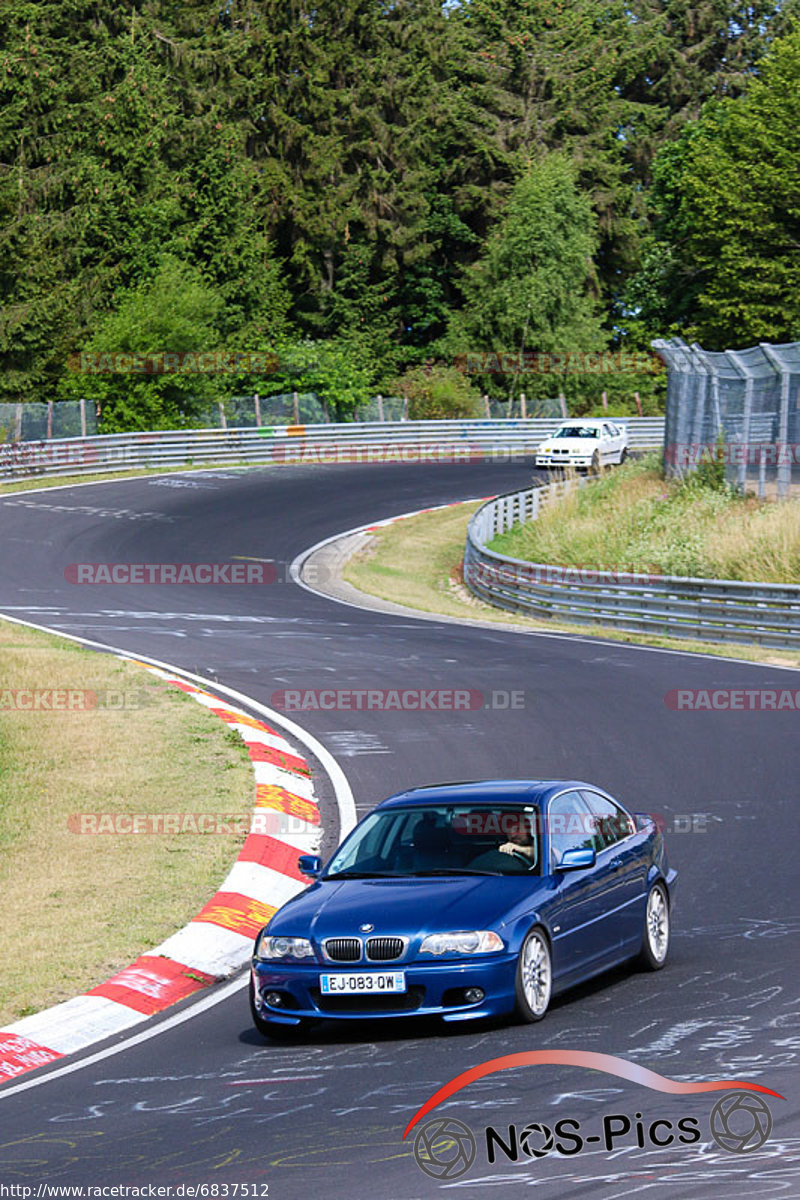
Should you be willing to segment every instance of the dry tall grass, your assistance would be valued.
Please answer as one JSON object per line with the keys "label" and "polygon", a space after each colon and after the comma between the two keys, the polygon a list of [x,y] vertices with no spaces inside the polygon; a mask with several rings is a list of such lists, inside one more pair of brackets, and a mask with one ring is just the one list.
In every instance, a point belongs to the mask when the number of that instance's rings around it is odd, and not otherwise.
{"label": "dry tall grass", "polygon": [[638,462],[619,469],[544,510],[539,519],[517,527],[491,542],[492,549],[527,561],[600,569],[620,569],[671,575],[782,583],[800,583],[800,500],[762,501],[732,493],[665,482],[651,463]]}

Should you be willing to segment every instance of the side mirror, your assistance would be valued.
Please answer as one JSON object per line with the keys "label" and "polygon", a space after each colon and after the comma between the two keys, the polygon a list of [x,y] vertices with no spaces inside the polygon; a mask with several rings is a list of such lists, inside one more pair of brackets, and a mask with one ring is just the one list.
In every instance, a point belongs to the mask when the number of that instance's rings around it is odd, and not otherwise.
{"label": "side mirror", "polygon": [[298,868],[301,873],[315,879],[320,875],[322,868],[322,860],[320,856],[316,855],[302,855],[298,857]]}
{"label": "side mirror", "polygon": [[594,866],[596,861],[596,854],[594,849],[586,848],[577,848],[564,851],[557,869],[563,871],[588,868]]}

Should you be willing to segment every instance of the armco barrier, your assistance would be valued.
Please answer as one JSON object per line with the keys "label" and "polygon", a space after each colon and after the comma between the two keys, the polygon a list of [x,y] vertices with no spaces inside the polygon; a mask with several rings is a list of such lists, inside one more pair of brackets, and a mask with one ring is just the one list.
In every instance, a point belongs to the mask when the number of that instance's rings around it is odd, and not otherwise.
{"label": "armco barrier", "polygon": [[[577,623],[599,624],[622,629],[716,642],[756,643],[771,648],[800,648],[800,586],[662,576],[635,572],[580,571],[514,559],[488,549],[491,538],[511,528],[515,523],[537,519],[541,509],[564,496],[576,483],[567,481],[504,495],[482,505],[468,523],[464,560],[464,581],[473,593],[483,600],[505,609]],[[588,481],[579,479],[577,487]]]}
{"label": "armco barrier", "polygon": [[[0,444],[0,481],[35,476],[88,475],[140,468],[167,468],[198,464],[293,462],[467,461],[488,456],[530,456],[560,422],[553,419],[496,419],[488,420],[334,424],[148,432]],[[663,443],[664,425],[663,418],[638,418],[618,423],[627,425],[630,445],[633,449],[657,448]]]}

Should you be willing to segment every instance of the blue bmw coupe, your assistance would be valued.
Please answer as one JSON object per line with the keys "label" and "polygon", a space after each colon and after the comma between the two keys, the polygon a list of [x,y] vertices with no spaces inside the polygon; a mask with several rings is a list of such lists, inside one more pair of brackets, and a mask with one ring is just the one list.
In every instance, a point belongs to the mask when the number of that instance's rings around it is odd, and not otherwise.
{"label": "blue bmw coupe", "polygon": [[676,871],[669,868],[662,834],[650,816],[630,813],[599,787],[575,781],[494,780],[413,788],[386,799],[358,823],[324,868],[317,856],[300,856],[299,866],[314,882],[277,912],[256,939],[251,969],[250,1004],[255,1027],[267,1037],[295,1031],[314,1020],[436,1015],[450,1022],[513,1013],[524,1022],[543,1018],[552,995],[631,958],[656,971],[667,959]]}

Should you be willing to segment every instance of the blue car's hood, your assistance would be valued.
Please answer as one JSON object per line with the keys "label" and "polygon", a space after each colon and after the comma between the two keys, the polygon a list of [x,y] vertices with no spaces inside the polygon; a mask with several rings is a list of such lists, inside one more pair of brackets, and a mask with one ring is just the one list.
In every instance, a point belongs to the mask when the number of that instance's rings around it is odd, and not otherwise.
{"label": "blue car's hood", "polygon": [[468,877],[448,876],[408,878],[319,881],[283,906],[270,922],[269,932],[295,936],[311,936],[316,939],[333,936],[357,935],[363,923],[372,923],[376,935],[413,935],[429,932],[498,928],[507,916],[525,902],[534,907],[536,898],[548,881],[539,877],[517,875],[501,876],[494,875]]}

